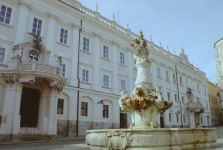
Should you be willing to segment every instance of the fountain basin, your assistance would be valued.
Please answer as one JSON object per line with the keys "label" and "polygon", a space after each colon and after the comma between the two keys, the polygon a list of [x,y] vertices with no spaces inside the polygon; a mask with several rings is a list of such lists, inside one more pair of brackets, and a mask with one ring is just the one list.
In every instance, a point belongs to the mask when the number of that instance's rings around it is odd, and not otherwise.
{"label": "fountain basin", "polygon": [[86,145],[87,143],[89,149],[96,150],[108,150],[112,149],[125,150],[125,149],[130,150],[152,150],[150,149],[157,150],[178,150],[196,148],[205,148],[210,147],[217,146],[217,135],[214,128],[158,128],[153,129],[114,129],[92,130],[87,130],[86,141]]}

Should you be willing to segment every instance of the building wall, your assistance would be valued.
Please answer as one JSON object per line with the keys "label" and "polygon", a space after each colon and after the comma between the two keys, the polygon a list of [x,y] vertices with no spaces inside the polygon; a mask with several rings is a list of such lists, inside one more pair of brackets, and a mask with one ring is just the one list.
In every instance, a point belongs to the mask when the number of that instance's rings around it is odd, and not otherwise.
{"label": "building wall", "polygon": [[[62,55],[62,63],[66,65],[64,77],[68,79],[67,84],[58,96],[60,99],[64,99],[64,114],[57,116],[57,130],[58,136],[75,136],[77,121],[78,119],[78,129],[79,135],[85,135],[87,129],[119,128],[119,101],[121,86],[121,80],[125,81],[125,90],[130,95],[135,85],[137,71],[135,68],[132,54],[133,50],[130,44],[137,35],[132,33],[130,29],[121,27],[115,22],[103,17],[97,12],[91,10],[81,5],[78,1],[72,0],[72,3],[58,1],[48,0],[46,1],[26,0],[21,4],[15,1],[1,1],[0,5],[5,5],[12,8],[12,14],[10,24],[0,23],[0,45],[6,49],[3,64],[0,64],[0,70],[6,70],[9,59],[11,61],[13,46],[20,43],[30,42],[33,38],[30,34],[32,27],[34,18],[41,19],[42,23],[41,35],[46,49],[51,51],[49,60],[49,64],[56,66],[58,57]],[[189,63],[188,57],[185,53],[183,47],[180,51],[178,55],[172,53],[165,49],[160,45],[158,46],[153,43],[152,38],[147,41],[150,54],[151,66],[150,70],[153,87],[161,86],[164,100],[168,100],[166,92],[170,92],[170,100],[174,102],[172,108],[164,112],[164,117],[165,127],[179,127],[181,124],[181,117],[185,116],[183,123],[184,127],[195,127],[195,124],[194,113],[187,110],[188,99],[186,93],[188,88],[192,88],[192,92],[194,97],[198,98],[205,108],[208,102],[207,89],[207,79],[204,72],[200,71],[196,64]],[[60,34],[61,28],[68,30],[67,44],[60,43]],[[81,106],[81,102],[88,102],[88,117],[80,116]],[[173,74],[176,74],[175,65],[177,67],[179,94],[180,102],[184,96],[184,102],[180,103],[175,97],[178,92],[176,82],[173,81]],[[104,104],[109,105],[109,118],[103,118],[103,111],[102,104],[98,103],[100,100],[104,100]],[[89,82],[83,81],[83,70],[89,70]],[[84,50],[83,43],[84,38],[89,39],[89,51]],[[201,124],[201,114],[197,119],[200,123],[197,127],[208,126],[206,119]],[[103,47],[108,46],[108,58],[103,58]],[[108,87],[104,86],[103,81],[104,74],[109,77]],[[211,113],[208,109],[202,114],[205,119]],[[120,56],[121,51],[125,57],[124,63],[121,63]],[[77,101],[79,98],[79,117],[77,118]],[[128,115],[128,124],[131,123],[130,113]],[[158,76],[157,67],[159,67],[161,76]],[[79,55],[79,70],[77,70],[78,62],[78,53]],[[80,88],[78,88],[78,76],[80,80]],[[1,82],[0,87],[3,92],[3,83]],[[165,75],[168,70],[169,78]],[[182,82],[180,85],[180,77],[182,77]],[[169,118],[169,112],[171,115],[171,122]],[[158,116],[158,124],[160,121],[160,116]],[[79,38],[79,32],[81,28],[80,39]],[[78,50],[80,43],[80,52]],[[178,113],[178,122],[176,117]],[[79,89],[79,97],[77,95]],[[181,115],[181,108],[183,114]]]}
{"label": "building wall", "polygon": [[209,81],[207,81],[208,89],[209,102],[209,106],[211,113],[211,122],[213,126],[220,125],[221,125],[222,121],[221,120],[221,105],[220,96],[218,96],[218,85],[216,84],[214,84]]}

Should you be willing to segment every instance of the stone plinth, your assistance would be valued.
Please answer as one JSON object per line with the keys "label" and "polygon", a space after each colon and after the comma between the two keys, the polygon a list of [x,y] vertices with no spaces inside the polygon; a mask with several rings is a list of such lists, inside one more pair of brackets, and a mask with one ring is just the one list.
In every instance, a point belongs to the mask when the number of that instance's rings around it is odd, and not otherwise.
{"label": "stone plinth", "polygon": [[124,129],[116,130],[118,129],[110,130],[87,130],[88,135],[86,137],[86,143],[89,149],[96,150],[108,150],[113,149],[126,150],[124,149],[131,150],[151,150],[149,149],[158,150],[176,150],[196,148],[203,148],[217,146],[217,135],[214,128],[193,128],[189,129],[189,128],[185,129],[175,128],[167,128],[163,129],[158,128],[154,129]]}

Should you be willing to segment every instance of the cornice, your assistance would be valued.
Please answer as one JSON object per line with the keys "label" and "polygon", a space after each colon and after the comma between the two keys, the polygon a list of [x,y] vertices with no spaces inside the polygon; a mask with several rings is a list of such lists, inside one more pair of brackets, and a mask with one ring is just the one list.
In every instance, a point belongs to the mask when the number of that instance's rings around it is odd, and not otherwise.
{"label": "cornice", "polygon": [[109,45],[113,44],[111,42],[103,38],[100,38],[101,42],[105,43],[105,44]]}
{"label": "cornice", "polygon": [[83,66],[85,66],[91,68],[94,66],[83,62],[78,63]]}
{"label": "cornice", "polygon": [[112,71],[102,68],[101,67],[101,71],[109,73],[113,72]]}
{"label": "cornice", "polygon": [[33,13],[31,14],[34,14],[43,18],[47,18],[48,16],[48,14],[35,9],[33,7],[29,10]]}
{"label": "cornice", "polygon": [[72,24],[65,22],[61,20],[57,20],[58,24],[65,27],[69,28],[69,29],[73,27]]}
{"label": "cornice", "polygon": [[3,39],[0,38],[0,42],[3,43],[10,45],[14,42]]}
{"label": "cornice", "polygon": [[83,30],[80,32],[84,35],[88,36],[89,37],[93,37],[93,34],[89,32]]}
{"label": "cornice", "polygon": [[128,78],[128,76],[123,74],[117,74],[121,77]]}
{"label": "cornice", "polygon": [[119,46],[118,45],[118,49],[122,51],[127,52],[127,49],[123,47]]}
{"label": "cornice", "polygon": [[14,6],[18,5],[19,0],[18,1],[10,0],[0,0],[8,4],[10,4]]}

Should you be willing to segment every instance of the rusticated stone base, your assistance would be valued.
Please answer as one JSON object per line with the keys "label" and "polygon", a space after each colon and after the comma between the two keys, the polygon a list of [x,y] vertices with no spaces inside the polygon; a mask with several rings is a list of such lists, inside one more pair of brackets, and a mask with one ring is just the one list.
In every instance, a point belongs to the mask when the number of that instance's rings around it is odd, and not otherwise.
{"label": "rusticated stone base", "polygon": [[217,146],[217,135],[214,128],[195,128],[191,129],[187,128],[188,129],[176,128],[164,128],[160,129],[136,129],[102,130],[87,130],[88,135],[86,137],[86,143],[90,149],[95,150],[100,150],[119,149],[126,150],[124,149],[131,150],[146,150],[150,149],[157,150],[176,150],[196,148],[203,148]]}
{"label": "rusticated stone base", "polygon": [[57,119],[57,137],[75,137],[76,135],[76,120],[63,120]]}
{"label": "rusticated stone base", "polygon": [[87,135],[87,134],[86,130],[97,129],[118,129],[120,128],[120,124],[119,123],[109,122],[100,122],[84,121],[80,121],[79,124],[79,136],[83,136]]}
{"label": "rusticated stone base", "polygon": [[16,141],[24,141],[39,140],[46,140],[55,139],[56,137],[56,135],[39,134],[19,134],[9,135],[5,135],[1,134],[0,136],[0,140],[1,142]]}
{"label": "rusticated stone base", "polygon": [[10,141],[10,135],[2,134],[0,134],[0,141],[2,142],[6,142]]}

